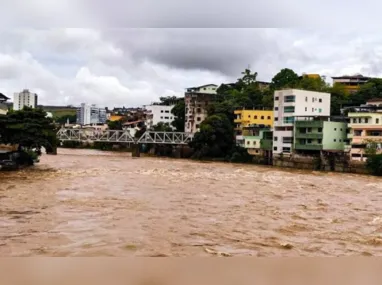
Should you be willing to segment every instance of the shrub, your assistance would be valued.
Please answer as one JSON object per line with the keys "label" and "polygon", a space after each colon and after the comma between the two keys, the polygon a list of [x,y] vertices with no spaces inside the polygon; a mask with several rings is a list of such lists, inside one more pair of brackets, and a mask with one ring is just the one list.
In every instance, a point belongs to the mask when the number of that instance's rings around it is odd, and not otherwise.
{"label": "shrub", "polygon": [[366,168],[374,175],[378,176],[382,176],[382,154],[376,154],[374,155],[370,155],[367,159],[366,164]]}

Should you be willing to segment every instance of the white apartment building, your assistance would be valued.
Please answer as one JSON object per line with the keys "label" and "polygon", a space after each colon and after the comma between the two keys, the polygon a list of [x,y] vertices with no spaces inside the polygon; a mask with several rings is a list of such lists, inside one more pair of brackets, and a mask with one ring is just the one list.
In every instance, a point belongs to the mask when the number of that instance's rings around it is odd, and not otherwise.
{"label": "white apartment building", "polygon": [[171,124],[175,118],[171,111],[175,105],[165,106],[167,105],[149,105],[144,108],[148,111],[146,123],[147,128],[149,129],[156,125],[160,122],[167,123],[171,126]]}
{"label": "white apartment building", "polygon": [[81,125],[103,124],[107,121],[106,109],[99,108],[95,105],[88,105],[84,103],[82,103],[80,107],[77,110],[77,123]]}
{"label": "white apartment building", "polygon": [[285,90],[277,90],[274,94],[274,120],[273,143],[273,153],[276,155],[285,154],[289,154],[292,152],[293,140],[293,130],[295,117],[301,116],[301,117],[305,116],[330,117],[330,93],[317,92],[293,89],[287,89]]}
{"label": "white apartment building", "polygon": [[200,125],[206,118],[208,116],[207,111],[207,107],[211,102],[215,101],[215,97],[218,86],[214,84],[209,84],[201,86],[198,87],[188,88],[185,94],[185,132],[192,133],[197,133],[200,129]]}
{"label": "white apartment building", "polygon": [[18,93],[14,93],[13,108],[15,110],[22,110],[25,106],[33,108],[36,108],[38,104],[38,95],[34,93],[31,93],[28,89],[24,89],[22,92]]}

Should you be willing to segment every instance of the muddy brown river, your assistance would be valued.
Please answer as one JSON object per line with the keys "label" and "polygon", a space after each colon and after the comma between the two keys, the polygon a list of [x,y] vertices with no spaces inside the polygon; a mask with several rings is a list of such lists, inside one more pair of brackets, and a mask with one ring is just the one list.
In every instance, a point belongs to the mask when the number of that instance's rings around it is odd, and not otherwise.
{"label": "muddy brown river", "polygon": [[43,155],[39,164],[33,168],[17,172],[0,172],[0,256],[268,256],[309,256],[382,255],[382,180],[375,177],[347,174],[294,171],[268,167],[217,163],[203,163],[191,161],[159,158],[133,158],[128,154],[83,150],[60,149],[57,156]]}

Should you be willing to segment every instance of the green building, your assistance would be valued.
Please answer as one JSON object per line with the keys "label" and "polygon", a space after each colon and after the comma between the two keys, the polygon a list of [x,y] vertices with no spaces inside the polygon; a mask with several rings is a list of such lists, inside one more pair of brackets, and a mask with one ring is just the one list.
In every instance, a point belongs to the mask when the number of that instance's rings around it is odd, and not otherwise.
{"label": "green building", "polygon": [[247,149],[249,154],[259,156],[270,155],[272,148],[273,133],[270,128],[262,125],[251,125],[242,129],[242,135],[237,135],[236,140],[237,144]]}
{"label": "green building", "polygon": [[320,151],[344,151],[345,146],[347,143],[347,122],[342,119],[336,121],[332,119],[328,118],[306,117],[296,117],[294,128],[294,152],[309,153]]}

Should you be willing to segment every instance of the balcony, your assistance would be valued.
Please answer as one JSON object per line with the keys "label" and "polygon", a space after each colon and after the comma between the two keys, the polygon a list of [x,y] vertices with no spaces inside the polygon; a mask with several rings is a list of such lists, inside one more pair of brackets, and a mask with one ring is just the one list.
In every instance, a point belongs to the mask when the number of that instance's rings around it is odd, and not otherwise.
{"label": "balcony", "polygon": [[348,133],[347,136],[348,139],[352,139],[354,135],[352,133]]}
{"label": "balcony", "polygon": [[321,139],[323,138],[323,134],[321,133],[296,133],[295,136],[295,138],[300,139]]}
{"label": "balcony", "polygon": [[323,145],[321,144],[300,144],[296,143],[294,148],[297,150],[321,150],[323,149]]}
{"label": "balcony", "polygon": [[299,120],[295,121],[295,127],[298,128],[302,127],[307,128],[322,128],[323,126],[323,121],[297,121]]}
{"label": "balcony", "polygon": [[237,119],[238,118],[234,119],[234,123],[242,123],[242,119],[241,118]]}

